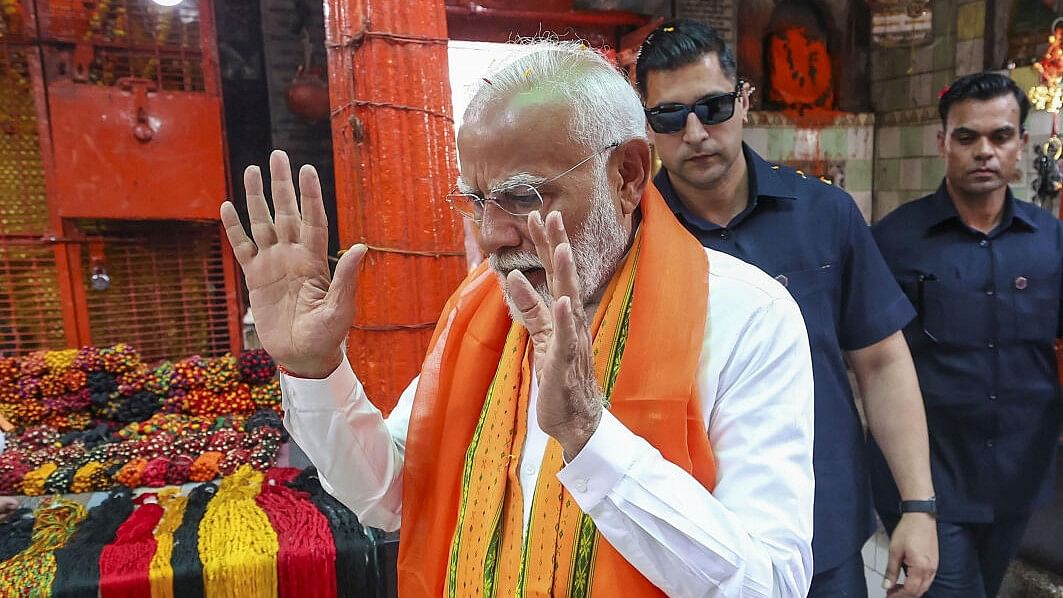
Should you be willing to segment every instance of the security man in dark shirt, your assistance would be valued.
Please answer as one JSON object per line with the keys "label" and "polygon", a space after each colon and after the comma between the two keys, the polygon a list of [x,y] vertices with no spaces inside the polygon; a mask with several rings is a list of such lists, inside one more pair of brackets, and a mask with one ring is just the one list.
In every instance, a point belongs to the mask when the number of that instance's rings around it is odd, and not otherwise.
{"label": "security man in dark shirt", "polygon": [[[1061,331],[1061,266],[1063,262],[1063,225],[1040,207],[1015,199],[1008,185],[1015,175],[1028,136],[1023,126],[1030,104],[1024,92],[1006,76],[980,72],[955,81],[940,98],[939,110],[943,126],[937,141],[946,165],[946,177],[936,193],[901,206],[873,227],[873,233],[892,272],[917,309],[918,317],[903,330],[913,355],[926,407],[931,441],[931,467],[937,498],[940,556],[938,575],[927,596],[975,598],[995,596],[1024,531],[1031,510],[1047,495],[1061,420],[1060,390],[1054,344]],[[900,498],[881,453],[873,446],[871,465],[876,506],[888,528],[896,523]]]}
{"label": "security man in dark shirt", "polygon": [[[845,191],[792,170],[767,163],[742,141],[742,124],[748,109],[749,87],[737,80],[734,56],[715,30],[692,20],[666,22],[649,35],[640,50],[636,76],[663,169],[654,182],[679,219],[705,246],[729,253],[761,268],[788,288],[804,314],[811,345],[815,382],[815,436],[814,575],[809,596],[867,596],[867,585],[860,550],[873,531],[874,521],[865,458],[865,438],[848,381],[844,358],[848,358],[858,378],[871,432],[883,447],[905,499],[928,501],[933,497],[924,411],[909,351],[900,332],[915,313],[885,266],[858,207]],[[930,512],[905,513],[891,542],[889,567],[883,585],[899,596],[920,596],[932,582],[937,559],[936,530]],[[894,587],[902,561],[908,565],[907,584]]]}

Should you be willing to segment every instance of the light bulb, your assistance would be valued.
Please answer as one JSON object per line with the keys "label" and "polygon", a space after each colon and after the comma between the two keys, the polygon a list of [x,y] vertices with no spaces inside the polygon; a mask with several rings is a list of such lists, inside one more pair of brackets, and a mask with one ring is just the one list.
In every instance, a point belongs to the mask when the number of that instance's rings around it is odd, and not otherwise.
{"label": "light bulb", "polygon": [[172,7],[179,4],[184,0],[152,0],[156,4],[165,7]]}

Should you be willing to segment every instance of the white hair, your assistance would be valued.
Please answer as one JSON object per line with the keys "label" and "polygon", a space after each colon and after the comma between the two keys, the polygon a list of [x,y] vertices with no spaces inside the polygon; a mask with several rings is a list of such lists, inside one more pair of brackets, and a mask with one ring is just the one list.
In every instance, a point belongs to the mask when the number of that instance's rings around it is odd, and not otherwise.
{"label": "white hair", "polygon": [[522,41],[529,51],[487,75],[481,82],[466,110],[463,120],[470,121],[492,104],[520,94],[546,90],[563,98],[571,108],[569,131],[572,141],[585,145],[590,152],[600,150],[613,143],[647,138],[644,110],[639,96],[627,78],[599,52],[578,41],[561,41],[545,37]]}

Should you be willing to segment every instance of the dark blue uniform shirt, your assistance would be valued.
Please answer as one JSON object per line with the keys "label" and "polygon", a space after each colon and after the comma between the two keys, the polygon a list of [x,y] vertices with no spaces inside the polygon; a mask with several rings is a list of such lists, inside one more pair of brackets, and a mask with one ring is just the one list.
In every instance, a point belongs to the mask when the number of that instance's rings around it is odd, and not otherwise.
{"label": "dark blue uniform shirt", "polygon": [[[1063,227],[1056,218],[1034,205],[1014,199],[1009,188],[1001,223],[987,235],[966,226],[960,219],[943,183],[936,193],[901,206],[873,227],[874,235],[892,271],[919,313],[905,331],[915,362],[927,412],[931,446],[931,465],[941,520],[960,522],[992,522],[996,514],[1024,514],[1047,496],[1061,416],[1060,389],[1054,343],[1061,330],[1061,267],[1063,263]],[[898,512],[897,492],[881,454],[872,444],[871,470],[876,506],[882,512]]]}
{"label": "dark blue uniform shirt", "polygon": [[914,316],[914,311],[888,271],[858,207],[845,191],[815,178],[808,178],[791,169],[767,163],[748,146],[743,146],[749,173],[749,200],[746,209],[723,227],[697,216],[683,206],[663,169],[654,182],[683,225],[707,247],[731,254],[762,269],[787,287],[800,307],[805,320],[811,346],[815,391],[814,469],[816,477],[813,548],[816,573],[831,569],[853,555],[873,532],[874,520],[865,460],[865,439],[849,384],[842,352],[867,347],[902,329]]}

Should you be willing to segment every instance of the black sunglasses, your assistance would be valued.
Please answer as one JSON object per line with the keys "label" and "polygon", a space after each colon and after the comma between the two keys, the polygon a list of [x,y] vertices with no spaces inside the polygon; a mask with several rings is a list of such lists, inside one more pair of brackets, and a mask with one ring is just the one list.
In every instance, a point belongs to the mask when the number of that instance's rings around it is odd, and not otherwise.
{"label": "black sunglasses", "polygon": [[664,104],[645,110],[646,117],[653,131],[664,134],[669,134],[679,132],[684,128],[688,116],[692,111],[703,125],[715,125],[726,121],[732,117],[734,113],[735,103],[745,83],[739,79],[734,92],[703,97],[691,105],[675,103]]}

